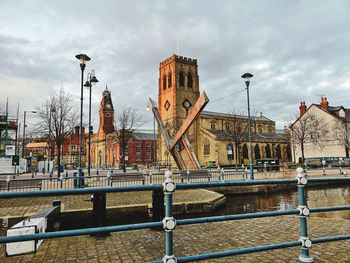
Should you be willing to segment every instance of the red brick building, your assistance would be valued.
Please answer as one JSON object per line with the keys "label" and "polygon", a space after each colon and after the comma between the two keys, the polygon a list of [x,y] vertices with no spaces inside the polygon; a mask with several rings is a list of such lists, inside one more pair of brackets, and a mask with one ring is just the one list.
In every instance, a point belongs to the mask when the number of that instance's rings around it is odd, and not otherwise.
{"label": "red brick building", "polygon": [[[111,97],[111,93],[107,88],[103,92],[99,112],[99,128],[97,133],[92,135],[91,144],[91,167],[115,167],[122,163],[122,150],[116,140],[116,132],[114,126],[114,109]],[[155,158],[154,149],[155,144],[153,132],[141,131],[137,131],[133,133],[132,138],[129,142],[125,155],[126,163],[127,165],[140,164],[146,165],[154,162]]]}

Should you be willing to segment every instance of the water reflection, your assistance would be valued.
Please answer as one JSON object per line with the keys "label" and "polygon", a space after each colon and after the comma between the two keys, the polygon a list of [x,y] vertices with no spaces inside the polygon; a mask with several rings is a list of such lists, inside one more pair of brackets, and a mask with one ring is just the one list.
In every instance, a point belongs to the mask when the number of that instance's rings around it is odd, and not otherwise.
{"label": "water reflection", "polygon": [[[285,210],[295,209],[298,205],[298,197],[297,192],[284,192],[282,193],[277,193],[266,195],[235,196],[228,196],[227,198],[226,205],[214,213],[218,215],[230,214],[245,213],[266,211]],[[350,187],[338,187],[340,188],[317,189],[311,189],[306,192],[308,206],[312,208],[316,207],[333,206],[350,205]],[[312,214],[312,216],[322,217],[345,218],[350,219],[350,211],[335,211],[337,212],[317,213]]]}

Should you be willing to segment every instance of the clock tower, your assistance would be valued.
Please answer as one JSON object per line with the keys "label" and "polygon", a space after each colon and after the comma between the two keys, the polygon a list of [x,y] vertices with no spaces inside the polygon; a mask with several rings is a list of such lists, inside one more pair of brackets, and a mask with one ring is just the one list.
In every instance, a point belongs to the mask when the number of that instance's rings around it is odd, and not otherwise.
{"label": "clock tower", "polygon": [[106,88],[103,92],[102,95],[102,99],[100,104],[99,115],[99,125],[98,134],[102,133],[107,134],[112,133],[115,131],[114,126],[114,110],[111,97],[111,93],[106,86]]}

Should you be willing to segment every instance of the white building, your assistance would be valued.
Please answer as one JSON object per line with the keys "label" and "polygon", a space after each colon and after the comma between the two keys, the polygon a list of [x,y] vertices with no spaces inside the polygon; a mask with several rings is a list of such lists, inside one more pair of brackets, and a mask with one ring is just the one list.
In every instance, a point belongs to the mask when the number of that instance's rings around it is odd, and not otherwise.
{"label": "white building", "polygon": [[347,109],[342,106],[329,106],[329,104],[326,97],[322,97],[320,104],[311,104],[310,107],[305,106],[305,102],[301,102],[299,109],[300,109],[300,117],[292,124],[290,129],[291,133],[291,142],[294,161],[299,162],[302,160],[302,145],[301,141],[304,140],[304,158],[318,158],[333,159],[349,157],[349,132],[350,109]]}

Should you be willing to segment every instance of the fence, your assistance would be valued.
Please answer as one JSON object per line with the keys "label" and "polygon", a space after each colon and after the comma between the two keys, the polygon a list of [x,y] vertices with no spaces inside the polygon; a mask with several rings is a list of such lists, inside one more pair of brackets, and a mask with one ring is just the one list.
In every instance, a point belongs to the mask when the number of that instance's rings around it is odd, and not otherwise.
{"label": "fence", "polygon": [[[155,184],[131,186],[87,188],[37,191],[5,192],[0,192],[0,198],[70,195],[117,192],[138,191],[163,190],[165,194],[165,216],[163,220],[159,222],[144,223],[92,228],[79,229],[27,235],[7,237],[0,237],[0,244],[4,243],[55,238],[116,232],[130,230],[134,230],[163,227],[165,231],[165,254],[164,259],[156,262],[163,262],[170,263],[196,261],[237,255],[300,246],[300,251],[299,262],[314,262],[310,252],[311,245],[314,244],[350,239],[350,234],[316,238],[310,239],[308,235],[307,221],[310,213],[327,212],[331,211],[350,210],[350,205],[329,207],[308,208],[305,196],[305,187],[308,182],[350,182],[350,178],[343,177],[333,178],[313,178],[307,179],[302,168],[297,168],[297,177],[293,179],[230,181],[178,183],[174,181],[172,173],[168,170],[165,174],[165,179],[162,185]],[[177,225],[185,225],[246,219],[279,216],[284,216],[287,215],[299,215],[299,231],[300,239],[295,241],[274,244],[270,244],[216,252],[175,258],[173,251],[173,236]],[[187,219],[175,220],[172,213],[172,198],[173,192],[177,189],[185,189],[236,186],[257,185],[264,185],[266,184],[297,184],[298,190],[298,208],[286,211],[262,212],[245,214],[205,217]]]}

